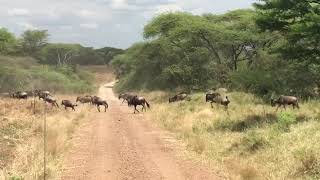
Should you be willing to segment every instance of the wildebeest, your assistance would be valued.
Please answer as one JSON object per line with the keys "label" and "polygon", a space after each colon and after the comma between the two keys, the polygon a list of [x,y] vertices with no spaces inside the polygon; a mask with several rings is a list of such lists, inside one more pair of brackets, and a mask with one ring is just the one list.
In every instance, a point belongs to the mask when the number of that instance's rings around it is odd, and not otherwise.
{"label": "wildebeest", "polygon": [[49,91],[37,90],[35,90],[35,94],[40,98],[38,99],[44,99],[49,96],[51,95]]}
{"label": "wildebeest", "polygon": [[215,98],[210,99],[211,103],[211,107],[213,108],[213,107],[212,103],[216,103],[218,106],[218,104],[223,105],[227,110],[229,103],[230,105],[230,101],[228,97],[229,96],[222,97],[224,96],[219,95],[217,96],[213,97]]}
{"label": "wildebeest", "polygon": [[52,105],[53,106],[55,106],[59,108],[59,106],[55,98],[49,95],[49,96],[44,97],[43,100],[48,103]]}
{"label": "wildebeest", "polygon": [[92,98],[92,104],[96,106],[97,106],[98,111],[100,112],[100,106],[104,106],[105,108],[105,113],[107,108],[108,108],[108,104],[107,101],[106,101],[99,97],[95,96],[93,97]]}
{"label": "wildebeest", "polygon": [[209,102],[210,101],[212,109],[213,107],[213,103],[217,103],[217,97],[221,97],[221,94],[217,92],[210,92],[206,93],[206,98],[205,96],[206,102]]}
{"label": "wildebeest", "polygon": [[87,95],[83,97],[81,96],[77,97],[76,102],[86,103],[90,103],[88,104],[92,103],[92,96]]}
{"label": "wildebeest", "polygon": [[65,108],[66,111],[68,107],[72,109],[74,112],[75,110],[75,108],[73,107],[78,106],[77,104],[73,104],[70,100],[62,100],[61,105],[63,105]]}
{"label": "wildebeest", "polygon": [[28,94],[25,92],[18,91],[16,92],[10,94],[12,95],[9,95],[13,98],[22,99],[27,99],[28,98]]}
{"label": "wildebeest", "polygon": [[188,95],[189,94],[183,93],[179,93],[181,94],[178,94],[174,96],[169,98],[169,103],[180,101],[182,101],[186,99]]}
{"label": "wildebeest", "polygon": [[123,100],[121,104],[125,103],[123,102],[125,101],[130,102],[128,101],[134,97],[134,95],[127,93],[121,93],[121,95],[120,93],[118,97],[119,101],[120,99],[124,99]]}
{"label": "wildebeest", "polygon": [[146,108],[145,106],[146,104],[148,108],[150,108],[150,104],[148,103],[144,97],[138,97],[136,94],[134,97],[129,100],[128,105],[133,105],[134,107],[134,114],[136,111],[139,112],[136,107],[139,105],[143,106],[142,107],[142,111],[145,110],[146,112]]}
{"label": "wildebeest", "polygon": [[286,109],[286,105],[292,105],[294,110],[295,107],[299,109],[300,107],[299,108],[298,98],[293,96],[287,96],[281,95],[278,99],[274,100],[276,99],[271,99],[271,104],[273,108],[274,106],[278,105],[276,110],[279,110],[277,109],[281,106],[283,106],[285,110]]}

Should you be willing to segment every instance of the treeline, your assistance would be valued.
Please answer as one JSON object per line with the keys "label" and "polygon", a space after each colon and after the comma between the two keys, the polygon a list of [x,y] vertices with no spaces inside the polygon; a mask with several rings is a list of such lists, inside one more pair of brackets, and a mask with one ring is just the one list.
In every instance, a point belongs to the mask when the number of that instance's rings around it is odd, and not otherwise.
{"label": "treeline", "polygon": [[91,47],[84,47],[79,44],[49,43],[49,35],[47,30],[28,30],[23,33],[20,38],[15,37],[13,33],[4,28],[0,28],[0,55],[26,56],[30,56],[38,59],[38,63],[53,65],[70,65],[74,64],[85,65],[107,65],[113,58],[114,56],[124,53],[122,49],[107,47],[99,49],[95,49]]}
{"label": "treeline", "polygon": [[221,15],[207,14],[200,16],[180,12],[163,14],[156,17],[144,27],[144,42],[135,44],[123,54],[116,56],[112,63],[116,69],[120,82],[117,88],[124,89],[139,89],[143,88],[152,89],[194,89],[205,90],[220,87],[226,87],[236,90],[248,91],[263,96],[268,97],[274,94],[290,94],[300,96],[317,96],[320,77],[320,22],[320,5],[318,1],[304,0],[299,1],[273,0],[262,0],[262,2],[254,4],[255,9],[245,9],[232,11]]}
{"label": "treeline", "polygon": [[5,92],[9,92],[21,90],[44,89],[54,92],[69,93],[79,93],[90,92],[94,90],[94,77],[92,74],[81,69],[78,65],[104,65],[109,64],[110,60],[116,55],[121,54],[123,50],[109,47],[107,47],[100,49],[96,49],[89,47],[84,47],[78,44],[49,43],[49,33],[45,30],[27,30],[19,38],[4,28],[0,28],[0,93]]}

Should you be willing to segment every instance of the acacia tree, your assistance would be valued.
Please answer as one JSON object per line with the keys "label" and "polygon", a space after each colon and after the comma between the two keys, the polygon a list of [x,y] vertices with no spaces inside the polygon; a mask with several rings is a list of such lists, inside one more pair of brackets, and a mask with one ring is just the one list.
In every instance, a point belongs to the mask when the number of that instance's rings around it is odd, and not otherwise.
{"label": "acacia tree", "polygon": [[10,53],[10,50],[11,52],[14,45],[16,40],[15,41],[15,37],[12,33],[8,32],[8,30],[4,28],[0,28],[0,53],[2,54],[6,54]]}
{"label": "acacia tree", "polygon": [[320,2],[315,0],[290,0],[292,1],[284,0],[261,0],[261,3],[256,3],[255,6],[259,13],[258,17],[257,22],[260,28],[266,31],[277,31],[283,34],[285,40],[279,49],[284,58],[289,59],[293,59],[306,60],[311,63],[315,63],[320,64],[320,35],[319,31],[320,27]]}
{"label": "acacia tree", "polygon": [[296,91],[300,95],[312,96],[314,89],[320,87],[320,35],[319,31],[320,27],[320,2],[315,0],[261,0],[261,2],[254,4],[259,13],[257,21],[258,26],[265,31],[280,32],[283,37],[283,41],[276,47],[275,52],[280,53],[283,59],[287,60],[287,64],[285,67],[287,76],[286,78],[287,86]]}
{"label": "acacia tree", "polygon": [[47,30],[26,30],[22,35],[21,44],[24,52],[30,55],[34,55],[40,51],[48,42],[48,39],[49,35]]}
{"label": "acacia tree", "polygon": [[64,65],[71,65],[72,61],[72,59],[78,55],[79,55],[80,49],[81,49],[81,45],[75,44],[49,44],[43,48],[42,52],[43,60],[42,58],[42,63],[45,63],[57,65],[59,66]]}

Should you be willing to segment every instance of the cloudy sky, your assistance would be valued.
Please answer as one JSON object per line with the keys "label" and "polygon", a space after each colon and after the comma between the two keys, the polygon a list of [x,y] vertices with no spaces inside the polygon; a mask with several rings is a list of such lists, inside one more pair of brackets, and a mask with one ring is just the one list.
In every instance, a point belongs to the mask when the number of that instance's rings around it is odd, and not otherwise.
{"label": "cloudy sky", "polygon": [[86,46],[100,47],[109,46],[124,48],[128,47],[133,43],[142,40],[142,27],[155,16],[160,13],[172,11],[187,11],[195,14],[210,13],[222,13],[231,10],[241,8],[249,8],[255,0],[0,0],[0,27],[6,27],[12,32],[18,35],[26,29],[49,29],[50,37],[51,42],[57,42],[80,43]]}

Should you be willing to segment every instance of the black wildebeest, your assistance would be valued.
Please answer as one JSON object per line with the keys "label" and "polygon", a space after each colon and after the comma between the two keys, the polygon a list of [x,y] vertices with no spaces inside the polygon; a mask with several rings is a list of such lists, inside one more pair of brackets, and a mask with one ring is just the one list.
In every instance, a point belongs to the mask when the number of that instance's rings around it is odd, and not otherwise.
{"label": "black wildebeest", "polygon": [[174,96],[169,98],[169,103],[180,101],[182,101],[186,99],[188,95],[189,94],[183,93],[179,93],[181,94],[178,94]]}
{"label": "black wildebeest", "polygon": [[87,95],[83,97],[81,96],[77,97],[76,102],[86,103],[90,103],[88,104],[92,103],[92,96]]}
{"label": "black wildebeest", "polygon": [[276,99],[271,99],[271,104],[273,108],[274,106],[278,105],[276,111],[277,111],[280,106],[283,106],[284,109],[286,109],[286,105],[292,105],[294,110],[295,107],[299,109],[300,107],[299,108],[298,98],[293,96],[287,96],[281,95],[278,99],[274,100]]}
{"label": "black wildebeest", "polygon": [[43,100],[48,103],[52,105],[53,106],[55,106],[59,108],[59,106],[55,98],[49,95],[49,96],[44,97]]}
{"label": "black wildebeest", "polygon": [[104,106],[105,108],[105,113],[107,108],[108,108],[108,104],[107,101],[106,101],[99,97],[95,96],[93,97],[92,98],[92,104],[96,106],[97,106],[98,111],[100,112],[100,106]]}
{"label": "black wildebeest", "polygon": [[134,114],[136,111],[139,112],[136,107],[139,105],[143,106],[142,107],[142,111],[145,110],[146,112],[146,108],[145,106],[146,104],[148,108],[150,108],[150,104],[148,103],[144,97],[138,97],[136,94],[134,97],[129,100],[128,105],[133,105],[134,107]]}
{"label": "black wildebeest", "polygon": [[61,105],[63,105],[65,108],[66,111],[68,107],[72,109],[74,112],[75,110],[75,108],[73,107],[78,106],[77,104],[73,104],[70,100],[62,100]]}
{"label": "black wildebeest", "polygon": [[221,94],[217,92],[208,92],[210,93],[206,93],[206,102],[210,102],[211,104],[212,109],[213,107],[213,103],[217,103],[216,100],[217,102],[217,97],[221,97]]}

